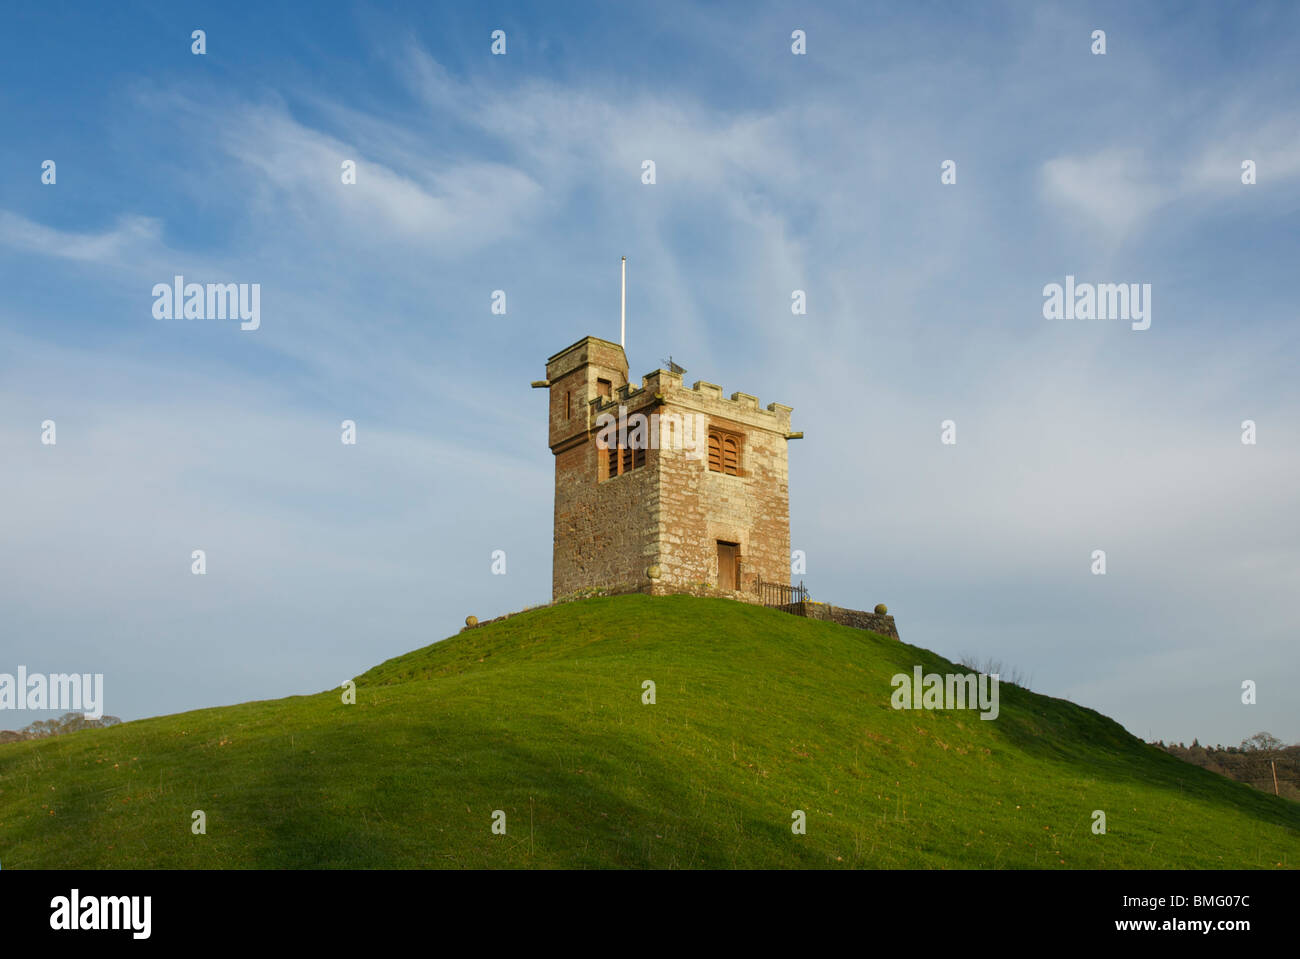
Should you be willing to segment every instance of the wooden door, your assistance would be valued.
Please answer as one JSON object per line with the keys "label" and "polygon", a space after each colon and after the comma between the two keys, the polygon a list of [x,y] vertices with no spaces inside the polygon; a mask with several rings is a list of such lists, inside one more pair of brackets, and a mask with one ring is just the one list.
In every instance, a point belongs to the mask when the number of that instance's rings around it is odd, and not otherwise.
{"label": "wooden door", "polygon": [[738,587],[738,573],[739,549],[737,544],[718,541],[718,587],[723,590],[735,591]]}

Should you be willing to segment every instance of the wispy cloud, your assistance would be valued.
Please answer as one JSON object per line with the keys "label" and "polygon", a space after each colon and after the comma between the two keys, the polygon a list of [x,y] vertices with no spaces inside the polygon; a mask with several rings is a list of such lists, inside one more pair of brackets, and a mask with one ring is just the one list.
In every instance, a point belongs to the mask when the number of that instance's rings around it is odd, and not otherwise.
{"label": "wispy cloud", "polygon": [[157,219],[136,215],[123,215],[112,229],[99,232],[83,232],[62,230],[39,224],[12,212],[0,210],[0,243],[23,252],[89,263],[121,265],[155,249],[161,241],[161,224]]}
{"label": "wispy cloud", "polygon": [[1174,190],[1160,179],[1140,148],[1111,147],[1086,156],[1060,156],[1047,161],[1042,167],[1042,185],[1046,198],[1060,206],[1063,212],[1099,229],[1111,237],[1121,239],[1141,225],[1157,210],[1174,196]]}

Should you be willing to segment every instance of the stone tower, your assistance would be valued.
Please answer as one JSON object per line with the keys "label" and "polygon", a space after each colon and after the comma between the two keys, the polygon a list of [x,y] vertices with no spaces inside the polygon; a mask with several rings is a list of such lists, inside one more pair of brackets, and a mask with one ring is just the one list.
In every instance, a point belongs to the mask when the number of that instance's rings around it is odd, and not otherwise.
{"label": "stone tower", "polygon": [[588,336],[547,359],[546,379],[533,385],[549,389],[549,444],[555,458],[553,598],[586,591],[715,594],[757,603],[757,581],[789,585],[790,557],[787,441],[802,435],[789,432],[791,408],[774,402],[761,409],[756,397],[738,392],[725,399],[720,387],[703,381],[684,388],[680,374],[660,369],[644,376],[639,387],[629,383],[627,358],[619,344]]}

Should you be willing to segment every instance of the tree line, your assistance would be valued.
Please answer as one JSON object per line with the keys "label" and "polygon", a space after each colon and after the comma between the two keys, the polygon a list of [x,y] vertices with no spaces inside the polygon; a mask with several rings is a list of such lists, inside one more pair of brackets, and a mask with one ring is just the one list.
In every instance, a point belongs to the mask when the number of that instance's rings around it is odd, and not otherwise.
{"label": "tree line", "polygon": [[119,718],[112,716],[104,716],[98,719],[88,719],[82,713],[69,712],[56,719],[36,721],[20,730],[0,730],[0,744],[17,741],[46,738],[84,729],[109,727],[121,723]]}
{"label": "tree line", "polygon": [[1288,745],[1268,732],[1259,732],[1244,740],[1237,746],[1202,746],[1195,738],[1190,746],[1159,741],[1151,744],[1181,759],[1269,793],[1274,793],[1274,769],[1276,773],[1277,794],[1293,800],[1300,800],[1300,744]]}

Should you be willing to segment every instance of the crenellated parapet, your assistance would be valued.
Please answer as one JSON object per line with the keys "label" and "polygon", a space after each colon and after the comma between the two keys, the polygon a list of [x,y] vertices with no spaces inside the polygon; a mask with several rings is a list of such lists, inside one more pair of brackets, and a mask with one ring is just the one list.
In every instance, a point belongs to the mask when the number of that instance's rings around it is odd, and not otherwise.
{"label": "crenellated parapet", "polygon": [[609,397],[596,396],[591,399],[593,419],[606,411],[616,413],[621,405],[630,413],[643,411],[646,407],[660,405],[674,407],[785,435],[789,435],[792,407],[773,402],[762,408],[757,396],[735,391],[728,398],[720,385],[698,380],[688,387],[684,385],[681,374],[660,368],[644,375],[640,387],[627,383],[614,390]]}

